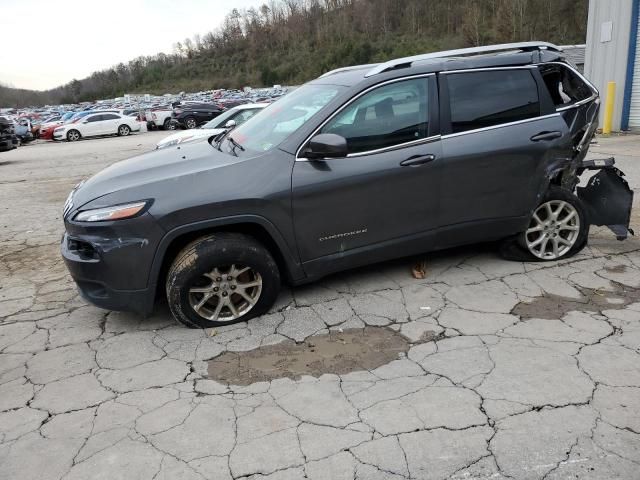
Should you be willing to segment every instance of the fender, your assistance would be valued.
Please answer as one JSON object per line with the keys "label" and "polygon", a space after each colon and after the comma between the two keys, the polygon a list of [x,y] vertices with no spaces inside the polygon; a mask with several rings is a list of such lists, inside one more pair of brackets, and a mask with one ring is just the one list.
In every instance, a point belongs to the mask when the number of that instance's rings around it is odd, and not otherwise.
{"label": "fender", "polygon": [[278,229],[268,220],[262,216],[254,215],[237,215],[195,222],[177,227],[166,233],[159,243],[151,267],[148,281],[148,285],[153,286],[157,285],[158,277],[169,245],[177,238],[182,235],[196,231],[235,225],[240,224],[255,224],[265,229],[275,243],[285,264],[289,278],[295,283],[302,280],[306,276],[298,259],[290,254],[297,249],[290,247]]}

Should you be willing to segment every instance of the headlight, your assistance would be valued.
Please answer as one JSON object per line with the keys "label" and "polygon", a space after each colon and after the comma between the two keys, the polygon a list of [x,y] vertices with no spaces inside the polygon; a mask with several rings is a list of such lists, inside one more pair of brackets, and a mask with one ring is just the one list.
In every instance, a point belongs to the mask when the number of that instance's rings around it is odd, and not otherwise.
{"label": "headlight", "polygon": [[87,222],[108,221],[124,219],[130,218],[135,216],[143,210],[148,203],[145,201],[119,205],[108,207],[82,211],[77,214],[74,219],[76,221]]}
{"label": "headlight", "polygon": [[188,135],[190,136],[186,136],[171,140],[164,143],[162,143],[162,142],[157,145],[157,149],[165,148],[181,144],[182,143],[186,142],[194,137],[194,135]]}

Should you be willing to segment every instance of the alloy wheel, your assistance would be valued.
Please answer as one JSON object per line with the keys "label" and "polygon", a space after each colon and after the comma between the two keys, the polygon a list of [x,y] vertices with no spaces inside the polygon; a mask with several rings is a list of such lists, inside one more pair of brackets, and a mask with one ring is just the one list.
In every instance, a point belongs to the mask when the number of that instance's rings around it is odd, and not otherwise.
{"label": "alloy wheel", "polygon": [[189,302],[195,313],[208,320],[222,322],[236,320],[250,311],[258,301],[262,292],[262,279],[260,274],[251,267],[233,264],[227,267],[217,267],[199,277],[189,289]]}
{"label": "alloy wheel", "polygon": [[80,137],[79,133],[74,130],[73,130],[69,132],[67,136],[69,141],[77,141]]}
{"label": "alloy wheel", "polygon": [[124,136],[128,135],[129,133],[129,129],[128,127],[123,125],[119,127],[119,135]]}
{"label": "alloy wheel", "polygon": [[537,208],[533,215],[525,235],[527,247],[530,253],[538,258],[546,260],[554,260],[561,257],[571,250],[575,244],[580,231],[580,217],[575,207],[566,201],[558,200],[551,200],[544,203]]}
{"label": "alloy wheel", "polygon": [[186,125],[188,129],[192,129],[196,128],[197,125],[195,120],[193,119],[189,119],[186,121]]}

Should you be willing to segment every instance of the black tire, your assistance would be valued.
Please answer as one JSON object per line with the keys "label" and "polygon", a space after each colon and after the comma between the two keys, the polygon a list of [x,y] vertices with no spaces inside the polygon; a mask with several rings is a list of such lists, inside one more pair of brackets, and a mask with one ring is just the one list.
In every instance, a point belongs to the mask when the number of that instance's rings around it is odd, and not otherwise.
{"label": "black tire", "polygon": [[128,136],[131,132],[131,130],[129,126],[127,125],[120,125],[117,130],[118,137],[119,136]]}
{"label": "black tire", "polygon": [[81,136],[80,132],[74,129],[68,131],[66,137],[67,137],[67,141],[72,142],[79,140]]}
{"label": "black tire", "polygon": [[[242,322],[267,312],[277,298],[280,288],[280,275],[277,264],[267,249],[252,237],[237,233],[221,232],[202,237],[189,244],[177,255],[168,272],[166,282],[166,294],[169,307],[176,320],[190,328],[206,328]],[[212,321],[198,314],[190,302],[190,289],[208,273],[217,267],[229,266],[233,264],[249,267],[260,275],[262,283],[260,292],[256,302],[246,313],[237,318],[223,321]]]}
{"label": "black tire", "polygon": [[[577,234],[572,241],[572,245],[568,250],[553,258],[547,258],[534,254],[528,246],[527,236],[527,232],[522,232],[514,237],[505,240],[502,244],[500,250],[503,257],[509,260],[519,261],[538,262],[555,261],[571,257],[582,250],[587,244],[590,225],[587,212],[581,200],[573,193],[565,189],[551,185],[546,194],[534,212],[549,202],[565,202],[575,209],[579,222]],[[533,211],[529,225],[533,225]]]}
{"label": "black tire", "polygon": [[187,117],[186,117],[183,123],[187,129],[193,129],[197,127],[197,122],[195,118],[191,116]]}
{"label": "black tire", "polygon": [[171,128],[171,120],[170,118],[166,118],[164,121],[162,128],[165,130],[170,130]]}

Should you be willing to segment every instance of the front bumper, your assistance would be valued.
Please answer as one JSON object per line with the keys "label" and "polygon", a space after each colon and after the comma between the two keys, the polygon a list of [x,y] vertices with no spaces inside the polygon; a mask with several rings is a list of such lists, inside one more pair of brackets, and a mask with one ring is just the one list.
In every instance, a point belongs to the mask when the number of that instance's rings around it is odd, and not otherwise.
{"label": "front bumper", "polygon": [[61,252],[66,265],[82,296],[88,301],[101,308],[136,312],[145,315],[151,313],[155,298],[156,286],[155,281],[150,281],[150,271],[157,246],[164,233],[149,213],[139,217],[121,221],[88,223],[65,221],[66,231],[61,242]]}

